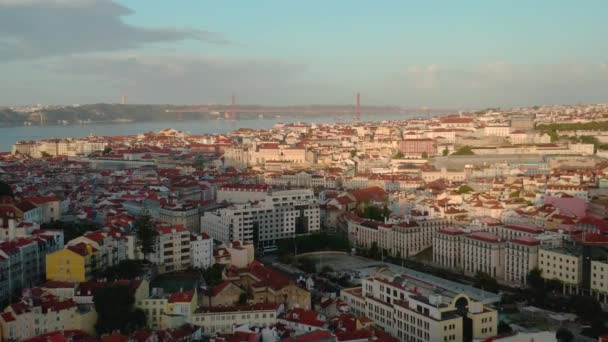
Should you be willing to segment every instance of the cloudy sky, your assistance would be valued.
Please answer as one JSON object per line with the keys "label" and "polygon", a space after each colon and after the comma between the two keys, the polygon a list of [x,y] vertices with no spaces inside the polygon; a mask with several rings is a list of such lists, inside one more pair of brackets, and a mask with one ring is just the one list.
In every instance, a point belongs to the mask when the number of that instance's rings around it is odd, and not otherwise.
{"label": "cloudy sky", "polygon": [[529,105],[551,103],[608,102],[608,20],[608,1],[514,0],[445,0],[315,0],[297,1],[275,0],[171,0],[0,0],[0,105],[39,103],[65,104],[119,101],[122,94],[127,94],[130,103],[227,103],[234,92],[241,103],[272,104],[319,104],[352,103],[356,92],[361,91],[363,103],[442,108],[472,108]]}

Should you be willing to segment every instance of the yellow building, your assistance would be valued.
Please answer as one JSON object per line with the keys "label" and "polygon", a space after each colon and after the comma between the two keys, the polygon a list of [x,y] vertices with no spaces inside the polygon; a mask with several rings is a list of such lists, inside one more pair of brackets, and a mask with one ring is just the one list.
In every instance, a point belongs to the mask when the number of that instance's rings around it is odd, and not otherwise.
{"label": "yellow building", "polygon": [[47,280],[78,282],[83,282],[92,278],[93,272],[97,269],[96,264],[96,256],[98,251],[89,244],[80,243],[72,246],[68,246],[64,249],[51,253],[46,256],[46,270]]}

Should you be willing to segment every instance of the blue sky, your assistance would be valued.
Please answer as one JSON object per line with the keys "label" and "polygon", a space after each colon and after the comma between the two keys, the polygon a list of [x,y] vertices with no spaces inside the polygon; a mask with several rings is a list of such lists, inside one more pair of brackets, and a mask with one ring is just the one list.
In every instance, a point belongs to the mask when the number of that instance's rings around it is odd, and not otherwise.
{"label": "blue sky", "polygon": [[350,103],[356,91],[361,91],[364,103],[451,108],[472,108],[552,103],[608,102],[608,46],[605,42],[608,26],[604,18],[608,8],[607,1],[485,1],[309,0],[305,1],[267,0],[246,1],[226,0],[217,1],[184,0],[162,1],[139,0],[0,0],[0,72],[12,82],[0,84],[0,104],[116,102],[124,92],[133,103],[193,103],[228,102],[231,93],[236,93],[240,102],[267,104]]}

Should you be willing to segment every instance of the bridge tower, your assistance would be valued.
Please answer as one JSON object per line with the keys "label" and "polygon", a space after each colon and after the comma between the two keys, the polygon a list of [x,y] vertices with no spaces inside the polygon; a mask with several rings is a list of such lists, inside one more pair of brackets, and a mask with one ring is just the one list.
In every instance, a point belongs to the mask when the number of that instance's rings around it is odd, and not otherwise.
{"label": "bridge tower", "polygon": [[235,129],[236,127],[236,96],[233,94],[231,98],[231,112],[230,116],[232,128]]}
{"label": "bridge tower", "polygon": [[360,108],[360,93],[357,93],[356,96],[356,106],[355,121],[360,121],[360,113],[361,115]]}

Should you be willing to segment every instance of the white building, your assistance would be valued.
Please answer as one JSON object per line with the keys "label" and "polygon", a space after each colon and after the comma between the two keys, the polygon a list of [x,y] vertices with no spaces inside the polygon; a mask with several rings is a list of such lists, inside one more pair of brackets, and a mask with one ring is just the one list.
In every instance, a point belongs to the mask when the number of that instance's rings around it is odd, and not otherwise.
{"label": "white building", "polygon": [[[341,296],[354,314],[367,317],[389,334],[403,341],[461,341],[485,339],[497,334],[498,316],[496,311],[479,303],[462,294],[450,298],[445,296],[434,294],[431,288],[422,288],[416,283],[410,283],[406,277],[397,276],[392,278],[375,277],[363,279],[361,288],[354,288],[341,291]],[[464,318],[470,319],[470,325],[464,324]]]}
{"label": "white building", "polygon": [[191,235],[190,246],[190,256],[191,262],[190,267],[197,269],[204,269],[210,267],[214,263],[213,252],[213,240],[207,233],[203,233],[199,235]]}
{"label": "white building", "polygon": [[244,242],[257,242],[257,248],[273,248],[277,240],[291,238],[298,234],[305,234],[320,230],[320,211],[319,206],[312,190],[301,189],[295,190],[274,191],[266,195],[265,199],[256,204],[240,204],[210,212],[206,212],[201,219],[201,230],[207,233],[213,238],[222,242],[227,243],[236,240],[240,240]]}

